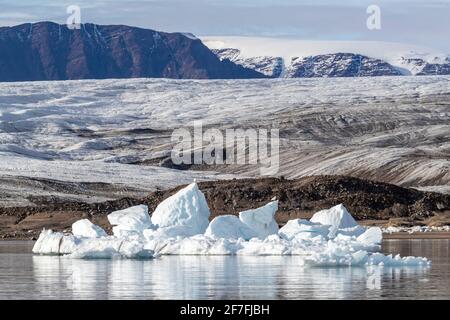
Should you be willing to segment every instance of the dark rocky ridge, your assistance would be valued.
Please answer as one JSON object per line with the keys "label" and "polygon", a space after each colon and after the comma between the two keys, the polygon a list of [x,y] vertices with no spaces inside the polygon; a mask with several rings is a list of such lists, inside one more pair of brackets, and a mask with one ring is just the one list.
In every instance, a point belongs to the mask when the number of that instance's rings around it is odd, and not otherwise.
{"label": "dark rocky ridge", "polygon": [[41,22],[33,24],[24,24],[12,27],[0,27],[0,81],[68,80],[75,79],[136,78],[141,77],[187,79],[224,79],[263,78],[262,74],[235,64],[228,60],[220,61],[199,39],[179,33],[167,33],[120,25],[104,26],[84,23],[79,30],[69,30],[67,26],[48,22]]}
{"label": "dark rocky ridge", "polygon": [[[199,183],[199,187],[205,195],[212,213],[212,217],[225,214],[235,214],[246,209],[259,207],[276,198],[281,202],[276,218],[280,225],[291,219],[300,218],[309,218],[314,212],[343,203],[357,220],[375,220],[392,221],[398,219],[414,224],[422,224],[433,223],[432,218],[439,217],[447,224],[450,219],[450,195],[418,191],[389,184],[342,176],[315,176],[292,180],[271,178],[217,181]],[[70,229],[71,224],[80,218],[87,218],[109,230],[111,228],[105,216],[113,211],[127,208],[134,205],[147,204],[151,213],[160,202],[176,192],[184,186],[181,186],[170,190],[153,192],[143,199],[127,198],[95,204],[68,202],[59,202],[54,199],[43,200],[34,207],[8,208],[0,208],[0,237],[17,237],[26,238],[30,235],[36,236],[43,227],[58,230]]]}

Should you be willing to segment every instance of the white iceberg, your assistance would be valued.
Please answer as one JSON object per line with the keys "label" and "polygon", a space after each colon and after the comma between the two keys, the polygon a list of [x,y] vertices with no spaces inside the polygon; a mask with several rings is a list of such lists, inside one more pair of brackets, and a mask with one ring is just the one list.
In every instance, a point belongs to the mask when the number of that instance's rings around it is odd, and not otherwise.
{"label": "white iceberg", "polygon": [[178,230],[182,236],[192,236],[198,234],[203,234],[206,230],[209,224],[210,211],[204,195],[199,189],[197,183],[194,182],[185,188],[179,191],[174,195],[168,198],[159,204],[152,215],[151,220],[158,228],[170,228],[177,227],[176,230]]}
{"label": "white iceberg", "polygon": [[80,259],[106,259],[117,258],[140,259],[149,259],[154,257],[154,251],[144,248],[144,243],[136,239],[133,240],[129,239],[125,240],[112,237],[107,238],[93,239],[86,239],[80,243],[76,250],[69,254],[69,257]]}
{"label": "white iceberg", "polygon": [[80,243],[80,239],[72,235],[65,235],[60,232],[54,232],[51,230],[43,230],[40,235],[33,248],[32,251],[37,254],[54,255],[60,255],[69,254],[76,250]]}
{"label": "white iceberg", "polygon": [[250,228],[244,223],[235,216],[231,215],[222,215],[214,218],[209,225],[205,233],[206,236],[214,238],[231,239],[239,239],[250,240],[250,239],[258,236],[256,232]]}
{"label": "white iceberg", "polygon": [[94,224],[90,221],[88,219],[84,219],[76,222],[72,224],[72,234],[76,237],[96,238],[105,237],[107,236],[107,233],[100,227]]}
{"label": "white iceberg", "polygon": [[145,230],[154,228],[148,213],[148,207],[144,205],[139,205],[122,210],[114,212],[108,215],[108,220],[113,227],[113,233],[116,237],[123,238],[137,233],[141,233]]}
{"label": "white iceberg", "polygon": [[130,258],[147,259],[164,255],[242,255],[246,256],[277,255],[294,255],[299,257],[299,266],[384,266],[427,266],[431,263],[426,258],[387,256],[377,252],[381,250],[382,233],[380,228],[366,228],[359,226],[342,205],[316,213],[310,221],[298,219],[289,221],[283,228],[279,229],[274,217],[278,207],[278,201],[272,202],[260,208],[241,212],[238,218],[234,216],[219,216],[208,223],[210,212],[204,196],[195,182],[161,203],[150,218],[147,207],[139,206],[114,212],[107,217],[113,226],[114,236],[106,236],[104,230],[83,219],[73,224],[73,234],[65,234],[44,229],[33,249],[34,254],[65,255],[71,258],[89,259],[94,258]]}
{"label": "white iceberg", "polygon": [[44,229],[41,233],[32,250],[33,253],[42,254],[52,255],[52,254],[56,255],[60,255],[60,247],[64,234],[62,233],[55,233],[51,230],[46,230]]}
{"label": "white iceberg", "polygon": [[263,239],[273,234],[277,234],[279,229],[274,217],[278,209],[278,201],[274,201],[262,207],[256,209],[244,211],[239,213],[239,219],[251,229],[256,232],[258,238]]}
{"label": "white iceberg", "polygon": [[319,223],[323,225],[329,225],[330,227],[329,237],[331,238],[335,237],[339,233],[347,235],[353,235],[357,236],[363,233],[365,231],[357,223],[342,203],[329,209],[322,210],[314,214],[310,221],[315,223]]}
{"label": "white iceberg", "polygon": [[357,241],[368,244],[381,244],[382,240],[382,232],[381,228],[377,227],[373,227],[369,228],[362,234],[357,237]]}
{"label": "white iceberg", "polygon": [[296,220],[291,220],[286,223],[286,225],[281,228],[278,233],[283,239],[287,240],[291,240],[297,237],[304,238],[310,238],[318,236],[327,237],[330,231],[330,226],[312,222],[307,220],[299,219],[294,219]]}
{"label": "white iceberg", "polygon": [[154,252],[145,248],[143,243],[137,239],[130,238],[126,240],[115,237],[105,237],[99,238],[89,237],[76,237],[73,235],[65,235],[60,232],[54,232],[51,230],[44,230],[34,246],[32,251],[37,254],[54,255],[66,255],[72,258],[81,258],[86,259],[93,258],[97,259],[102,258],[108,259],[116,257],[129,258],[153,258]]}

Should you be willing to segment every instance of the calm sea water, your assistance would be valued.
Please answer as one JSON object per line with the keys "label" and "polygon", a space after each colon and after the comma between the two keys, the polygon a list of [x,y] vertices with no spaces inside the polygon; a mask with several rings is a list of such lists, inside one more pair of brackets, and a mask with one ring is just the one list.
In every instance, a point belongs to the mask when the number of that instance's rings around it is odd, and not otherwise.
{"label": "calm sea water", "polygon": [[450,240],[386,240],[383,245],[383,252],[404,255],[425,256],[432,260],[432,268],[394,268],[380,267],[369,269],[364,267],[326,268],[300,268],[297,257],[223,257],[171,256],[148,261],[134,260],[74,260],[58,257],[35,256],[31,254],[32,242],[0,242],[0,299],[394,299],[450,299]]}

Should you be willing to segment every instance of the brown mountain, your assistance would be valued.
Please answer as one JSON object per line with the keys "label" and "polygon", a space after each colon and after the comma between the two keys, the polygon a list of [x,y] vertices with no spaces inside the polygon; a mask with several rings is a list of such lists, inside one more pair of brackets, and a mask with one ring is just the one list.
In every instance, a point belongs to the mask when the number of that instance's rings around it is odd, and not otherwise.
{"label": "brown mountain", "polygon": [[107,25],[83,24],[79,30],[69,30],[66,25],[61,25],[50,22],[41,22],[32,24],[24,24],[12,27],[0,27],[0,81],[68,80],[73,79],[134,78],[140,77],[188,79],[224,79],[263,78],[262,74],[235,64],[227,60],[221,61],[199,40],[194,37],[180,33],[167,33],[121,25]]}

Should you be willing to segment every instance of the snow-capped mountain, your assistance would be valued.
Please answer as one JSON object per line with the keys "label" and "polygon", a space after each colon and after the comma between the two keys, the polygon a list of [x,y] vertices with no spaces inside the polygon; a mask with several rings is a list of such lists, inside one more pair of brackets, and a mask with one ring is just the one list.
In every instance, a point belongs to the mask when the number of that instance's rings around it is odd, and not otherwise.
{"label": "snow-capped mountain", "polygon": [[222,60],[229,60],[273,78],[282,77],[294,78],[301,77],[343,77],[376,76],[423,75],[450,75],[450,57],[438,51],[422,47],[395,43],[355,41],[310,41],[268,38],[240,37],[203,37],[203,42]]}
{"label": "snow-capped mountain", "polygon": [[304,58],[293,58],[286,74],[287,76],[292,78],[319,77],[348,77],[371,76],[396,76],[401,75],[400,71],[385,61],[357,54],[349,53],[335,53],[337,54],[332,54],[312,56]]}
{"label": "snow-capped mountain", "polygon": [[240,50],[231,48],[227,48],[223,49],[211,49],[222,61],[227,59],[246,68],[252,69],[261,73],[269,77],[276,78],[280,77],[284,69],[284,62],[281,57],[277,57],[263,56],[248,58],[241,57],[241,53]]}
{"label": "snow-capped mountain", "polygon": [[401,66],[409,70],[412,75],[450,75],[450,59],[448,56],[444,59],[440,59],[436,57],[433,60],[435,61],[428,61],[421,58],[414,58],[402,57],[400,61]]}

